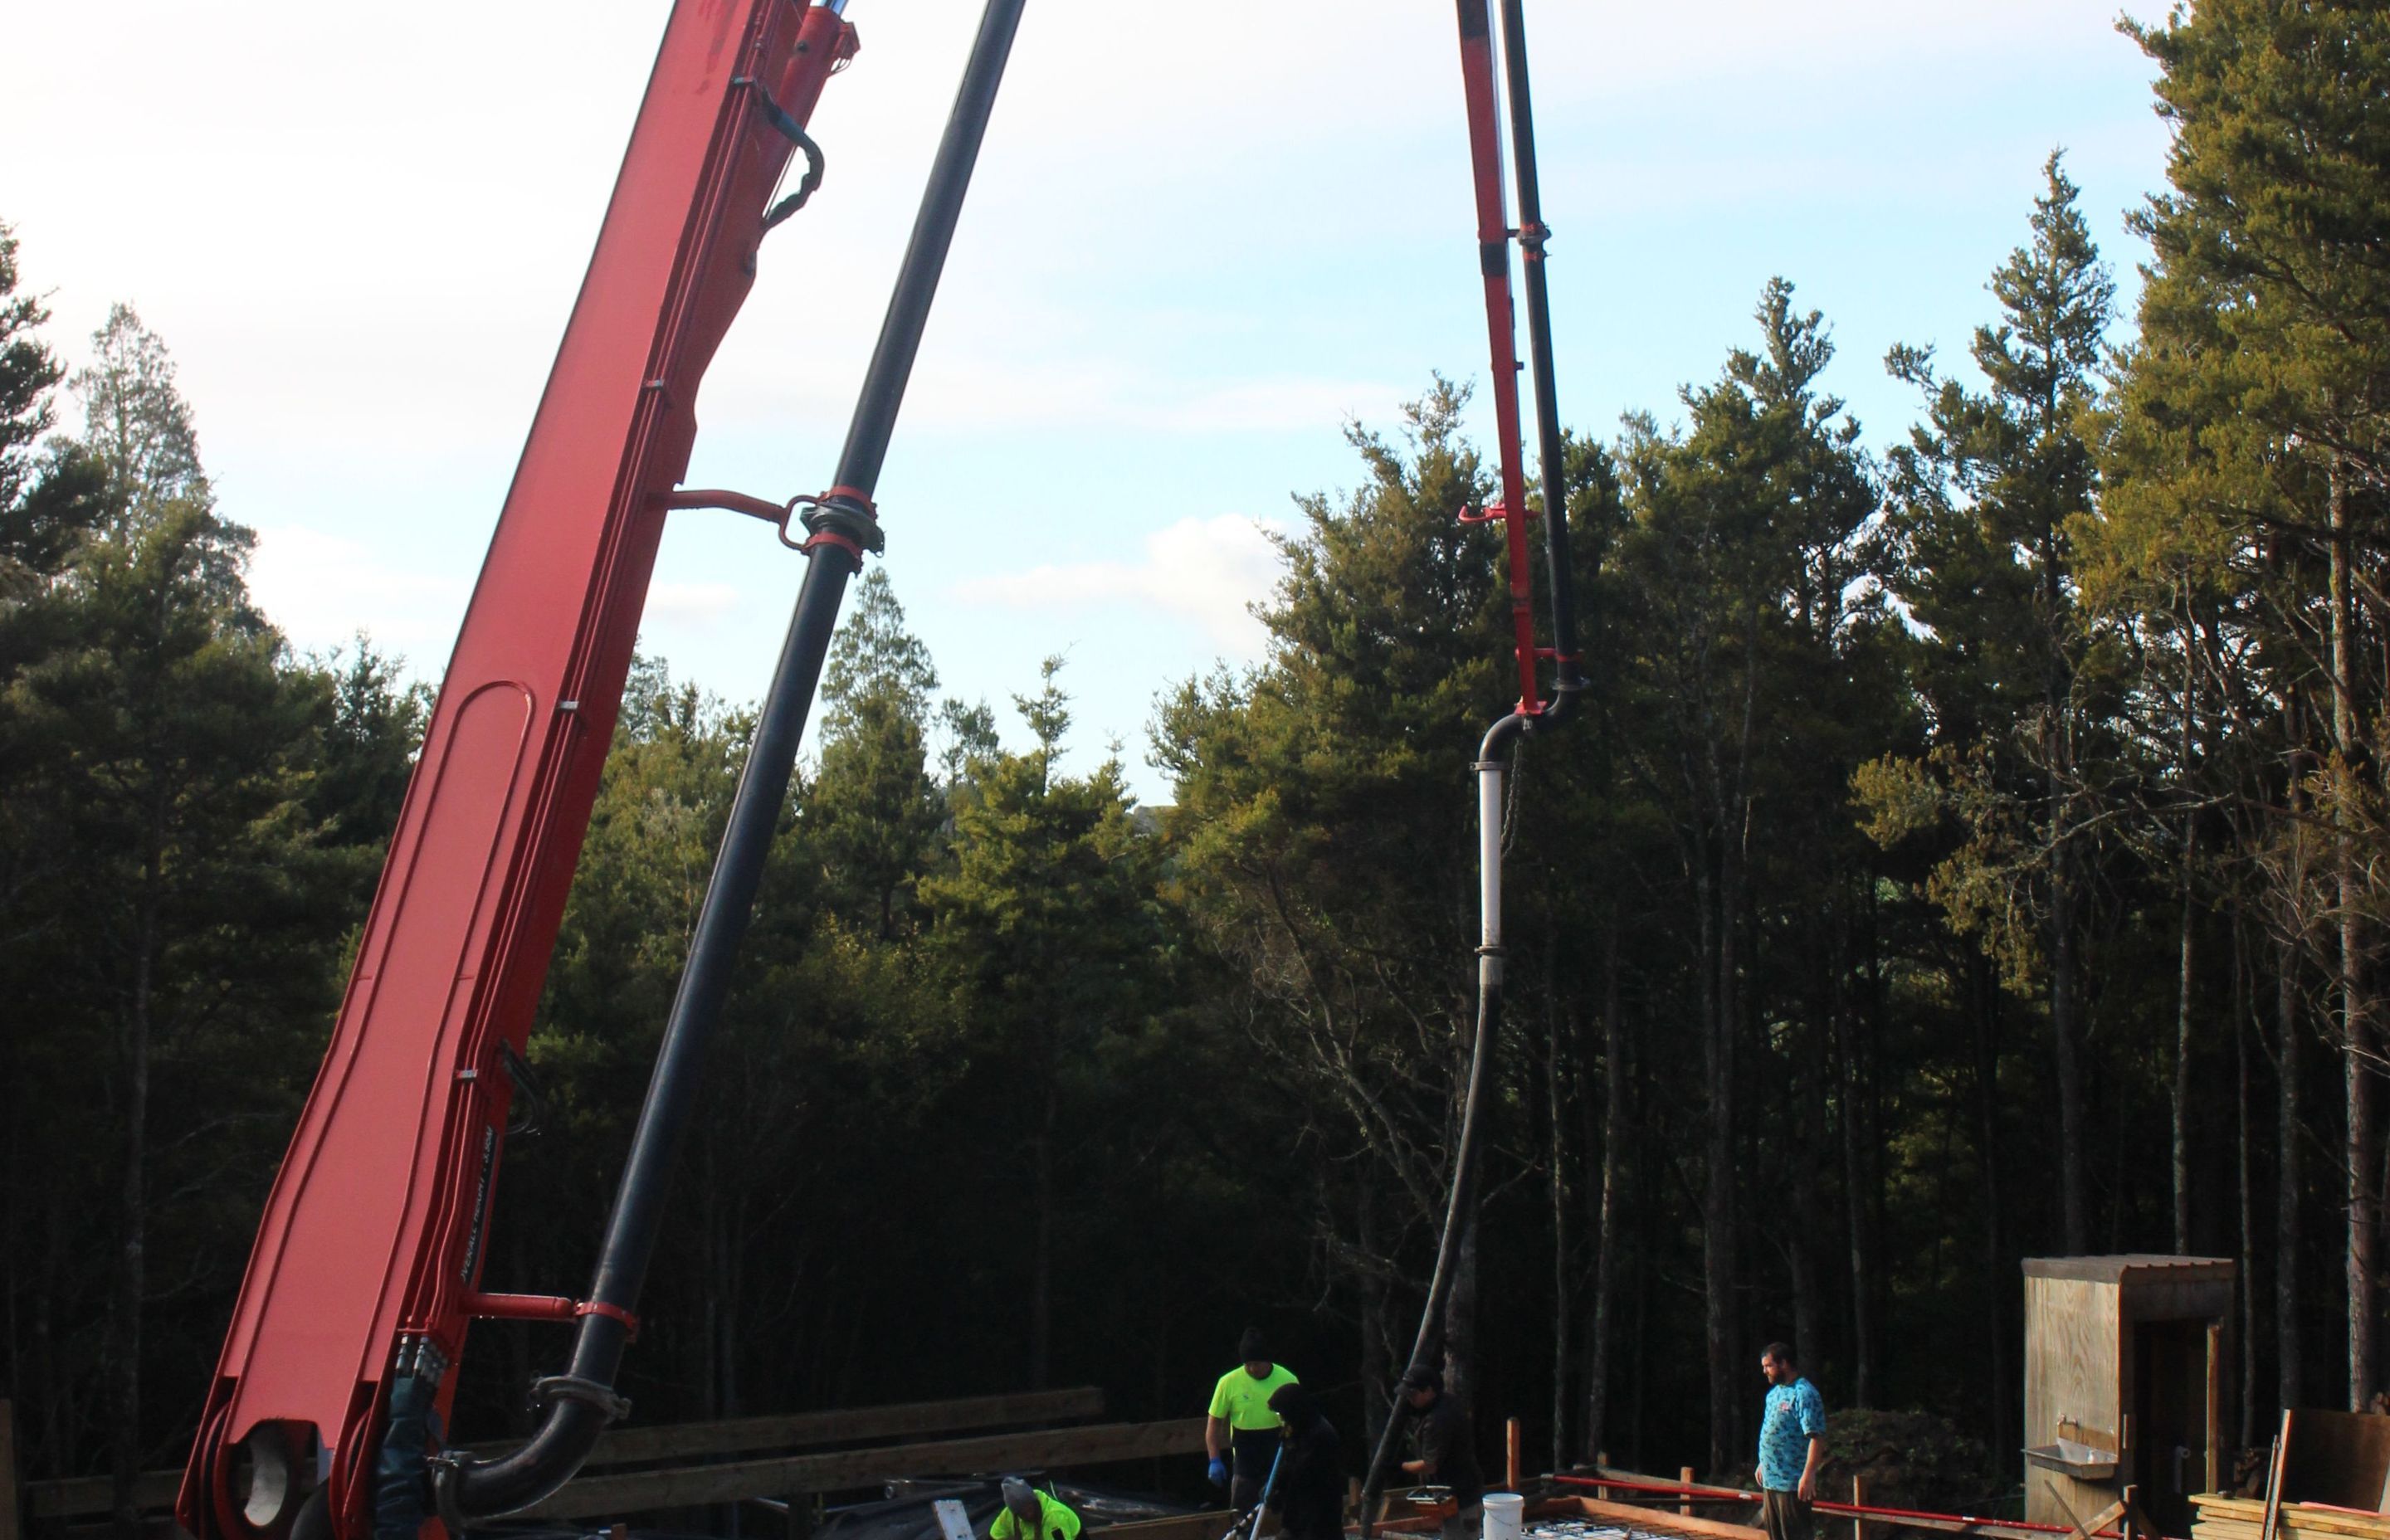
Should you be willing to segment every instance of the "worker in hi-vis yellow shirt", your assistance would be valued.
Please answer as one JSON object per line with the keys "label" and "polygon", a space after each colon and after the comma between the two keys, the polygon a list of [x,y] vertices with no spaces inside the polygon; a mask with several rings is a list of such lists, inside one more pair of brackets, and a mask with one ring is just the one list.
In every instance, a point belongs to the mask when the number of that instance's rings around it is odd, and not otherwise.
{"label": "worker in hi-vis yellow shirt", "polygon": [[1240,1365],[1220,1378],[1210,1403],[1205,1435],[1211,1482],[1229,1488],[1230,1506],[1241,1513],[1260,1501],[1271,1462],[1279,1448],[1281,1417],[1269,1407],[1270,1397],[1279,1387],[1297,1382],[1294,1373],[1270,1360],[1266,1339],[1258,1328],[1247,1328],[1240,1341]]}

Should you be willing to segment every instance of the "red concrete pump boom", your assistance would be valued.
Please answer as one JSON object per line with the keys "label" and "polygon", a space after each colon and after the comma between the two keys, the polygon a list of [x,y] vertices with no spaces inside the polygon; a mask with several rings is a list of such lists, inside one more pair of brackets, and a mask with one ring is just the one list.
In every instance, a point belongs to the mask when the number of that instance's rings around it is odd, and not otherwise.
{"label": "red concrete pump boom", "polygon": [[518,1056],[523,1051],[614,725],[668,499],[687,465],[702,375],[752,285],[768,206],[829,76],[857,46],[839,7],[776,0],[679,0],[674,6],[599,235],[439,695],[328,1053],[266,1206],[176,1509],[199,1540],[272,1534],[289,1525],[307,1461],[325,1452],[328,1516],[341,1536],[365,1534],[376,1440],[401,1339],[454,1363],[474,1315],[572,1315],[574,1302],[489,1298],[476,1291]]}
{"label": "red concrete pump boom", "polygon": [[[418,1540],[532,1506],[569,1479],[623,1403],[613,1388],[701,1069],[846,584],[880,540],[872,494],[1025,0],[987,0],[829,489],[783,505],[731,493],[682,492],[701,377],[756,276],[759,243],[820,181],[823,157],[803,128],[829,78],[858,47],[842,0],[676,0],[594,253],[443,681],[327,1056],[269,1198],[175,1508],[196,1540]],[[585,1299],[487,1294],[479,1288],[507,1127],[533,1014],[609,746],[665,513],[702,506],[764,517],[809,558],[777,671],[764,701]],[[1415,1357],[1429,1354],[1470,1178],[1500,985],[1500,751],[1563,717],[1579,694],[1561,465],[1519,0],[1457,0],[1497,422],[1500,502],[1465,518],[1503,520],[1520,700],[1487,734],[1477,765],[1485,863],[1479,1024],[1443,1243]],[[474,1317],[569,1320],[577,1328],[569,1367],[533,1387],[545,1418],[526,1446],[491,1460],[442,1447],[468,1328]],[[1553,645],[1540,645],[1534,613],[1510,246],[1522,247],[1540,442]],[[1522,224],[1509,227],[1497,43],[1506,75]],[[796,152],[807,162],[796,194],[773,201]]]}

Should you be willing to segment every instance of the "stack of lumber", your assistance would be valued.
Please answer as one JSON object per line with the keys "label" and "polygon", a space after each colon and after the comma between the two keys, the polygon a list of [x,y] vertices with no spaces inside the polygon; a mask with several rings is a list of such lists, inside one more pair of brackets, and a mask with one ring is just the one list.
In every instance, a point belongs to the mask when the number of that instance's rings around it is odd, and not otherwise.
{"label": "stack of lumber", "polygon": [[[2319,1504],[2283,1502],[2277,1520],[2278,1540],[2390,1540],[2390,1514],[2372,1514]],[[2191,1540],[2261,1540],[2266,1505],[2262,1499],[2197,1494],[2190,1498],[2194,1511]]]}

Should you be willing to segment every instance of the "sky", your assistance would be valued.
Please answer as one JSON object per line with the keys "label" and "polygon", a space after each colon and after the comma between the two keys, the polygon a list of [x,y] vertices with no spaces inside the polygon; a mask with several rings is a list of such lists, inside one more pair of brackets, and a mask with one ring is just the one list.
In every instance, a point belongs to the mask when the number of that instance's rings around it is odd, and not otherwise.
{"label": "sky", "polygon": [[[953,697],[993,701],[1015,743],[1026,738],[1008,703],[1059,653],[1074,703],[1071,760],[1084,769],[1117,746],[1140,797],[1168,800],[1145,740],[1155,695],[1189,675],[1259,659],[1264,635],[1247,607],[1269,593],[1294,494],[1349,489],[1360,476],[1347,425],[1391,431],[1436,373],[1482,379],[1485,351],[1452,11],[1447,0],[1289,0],[1274,8],[1031,0],[879,491],[889,575]],[[112,302],[130,302],[173,351],[223,512],[258,532],[251,590],[297,648],[323,650],[363,632],[426,680],[441,674],[589,251],[667,12],[665,0],[417,0],[405,6],[123,0],[26,7],[0,60],[0,219],[16,226],[24,285],[47,297],[52,343],[73,364]],[[2060,147],[2128,307],[2143,250],[2124,220],[2163,180],[2166,135],[2113,0],[1677,0],[1667,6],[1527,0],[1563,421],[1606,437],[1630,409],[1675,417],[1679,386],[1715,378],[1773,274],[1825,315],[1840,352],[1827,377],[1879,452],[1903,435],[1918,403],[1881,365],[1894,342],[1932,344],[1955,362],[1992,309],[1984,280],[2022,240],[2046,156]],[[705,382],[689,482],[783,498],[827,483],[978,12],[978,0],[849,0],[864,46],[811,121],[829,164],[821,192],[765,244],[757,287]],[[726,514],[680,513],[669,528],[643,621],[642,648],[729,700],[761,694],[802,572],[764,525]]]}

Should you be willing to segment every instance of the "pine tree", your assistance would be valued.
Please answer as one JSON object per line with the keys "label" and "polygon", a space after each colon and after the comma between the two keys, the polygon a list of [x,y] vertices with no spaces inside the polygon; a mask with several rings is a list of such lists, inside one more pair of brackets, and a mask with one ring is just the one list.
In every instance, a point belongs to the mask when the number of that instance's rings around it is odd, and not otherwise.
{"label": "pine tree", "polygon": [[[9,935],[5,966],[53,1072],[68,1072],[78,1053],[102,1072],[97,1084],[54,1080],[43,1119],[106,1108],[113,1149],[85,1169],[107,1179],[92,1209],[110,1216],[101,1396],[121,1526],[133,1527],[132,1482],[153,1452],[155,1414],[145,1403],[152,1242],[254,1207],[247,1187],[189,1186],[183,1141],[263,1110],[283,1110],[314,1056],[346,918],[329,904],[357,866],[329,858],[306,800],[332,704],[320,678],[286,667],[280,639],[248,603],[241,574],[249,536],[215,514],[164,346],[121,306],[95,340],[99,361],[74,379],[88,412],[83,439],[53,458],[21,508],[41,505],[53,481],[89,493],[96,512],[18,521],[19,552],[53,564],[11,609],[0,741],[11,762],[9,866],[45,848],[71,850],[71,868],[45,866],[19,907],[43,923]],[[205,1156],[227,1171],[270,1159],[238,1131],[210,1137]],[[170,1074],[178,1094],[161,1102],[152,1088]]]}
{"label": "pine tree", "polygon": [[1682,392],[1690,419],[1682,433],[1664,434],[1647,417],[1633,422],[1622,449],[1628,518],[1609,583],[1621,649],[1623,753],[1653,815],[1670,831],[1682,878],[1677,892],[1704,1096],[1701,1226],[1711,1469],[1723,1470],[1740,1456],[1745,1344],[1741,1298],[1748,1283],[1741,1241],[1745,1197],[1738,1144],[1757,1110],[1745,1097],[1763,939],[1753,922],[1769,862],[1799,850],[1792,866],[1816,867],[1820,852],[1783,828],[1763,828],[1758,807],[1817,795],[1802,776],[1817,766],[1815,723],[1850,715],[1853,703],[1831,683],[1844,672],[1862,533],[1878,503],[1871,471],[1857,447],[1857,426],[1818,384],[1834,352],[1819,314],[1794,310],[1792,285],[1778,277],[1766,287],[1757,308],[1761,348],[1734,350],[1716,382]]}
{"label": "pine tree", "polygon": [[[2333,984],[2333,1035],[2343,1059],[2344,1264],[2348,1405],[2361,1410],[2380,1385],[2381,1200],[2374,1067],[2383,1029],[2372,960],[2386,906],[2377,881],[2383,817],[2381,619],[2385,494],[2390,486],[2390,17],[2370,4],[2213,0],[2153,26],[2124,26],[2163,70],[2155,92],[2173,134],[2165,193],[2135,220],[2156,251],[2110,449],[2135,535],[2123,558],[2147,571],[2173,560],[2205,584],[2254,666],[2233,681],[2257,683],[2281,730],[2273,758],[2297,767],[2286,784],[2268,774],[2260,797],[2275,804],[2253,850],[2265,872],[2289,989],[2303,949]],[[2293,1248],[2284,1249],[2277,1325],[2282,1395],[2296,1400],[2299,1361]],[[2295,1235],[2297,1083],[2285,1069],[2279,1135],[2284,1236]],[[2296,1063],[2293,1009],[2280,1022],[2281,1063]]]}
{"label": "pine tree", "polygon": [[0,222],[0,510],[15,509],[25,485],[32,449],[53,424],[52,390],[64,374],[51,349],[38,337],[38,329],[49,317],[38,296],[19,292],[18,239],[10,226]]}
{"label": "pine tree", "polygon": [[1133,1034],[1160,1006],[1162,930],[1155,894],[1154,841],[1137,830],[1119,762],[1111,758],[1085,777],[1064,775],[1058,760],[1071,716],[1059,680],[1061,660],[1047,659],[1039,691],[1014,701],[1035,740],[1034,750],[982,762],[975,771],[975,795],[956,808],[953,866],[920,882],[921,899],[932,917],[932,943],[980,1046],[997,1159],[1020,1158],[1028,1169],[1029,1213],[1009,1249],[1027,1266],[1026,1374],[1031,1388],[1048,1384],[1057,1338],[1053,1304],[1060,1259],[1073,1254],[1061,1232],[1073,1150],[1084,1143],[1076,1125],[1093,1097],[1108,1039]]}
{"label": "pine tree", "polygon": [[819,772],[805,791],[804,815],[815,850],[830,876],[834,905],[889,940],[906,924],[910,888],[930,864],[946,814],[928,769],[929,699],[938,682],[925,648],[904,628],[904,611],[882,568],[875,567],[858,582],[854,607],[836,635],[827,665]]}
{"label": "pine tree", "polygon": [[[1957,928],[1974,933],[2005,963],[2012,986],[2046,992],[2059,1110],[2059,1166],[2064,1246],[2078,1254],[2089,1246],[2087,1078],[2083,1018],[2085,905],[2094,860],[2084,828],[2094,820],[2101,725],[2114,685],[2091,661],[2094,635],[2078,612],[2074,529],[2093,513],[2097,473],[2080,418],[2097,401],[2104,333],[2113,311],[2114,285],[2075,205],[2077,191],[2053,152],[2029,223],[2032,237],[1991,278],[2000,320],[1977,328],[1970,353],[1985,389],[1937,377],[1930,349],[1895,347],[1886,366],[1924,394],[1928,415],[1894,456],[1891,590],[1931,638],[1917,650],[1916,679],[1935,720],[1934,752],[1967,837],[1937,870],[1934,892]],[[1862,785],[1889,837],[1911,826],[1886,816],[1921,767],[1878,764]]]}

